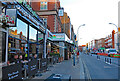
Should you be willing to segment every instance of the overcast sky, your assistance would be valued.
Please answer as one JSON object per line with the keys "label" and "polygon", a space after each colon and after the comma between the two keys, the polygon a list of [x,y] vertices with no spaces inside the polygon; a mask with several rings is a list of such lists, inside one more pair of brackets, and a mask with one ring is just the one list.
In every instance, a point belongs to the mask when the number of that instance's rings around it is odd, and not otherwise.
{"label": "overcast sky", "polygon": [[118,23],[118,3],[120,0],[60,0],[61,2],[61,7],[64,7],[65,12],[67,12],[71,19],[71,23],[73,24],[75,33],[77,32],[77,28],[82,24],[86,24],[86,26],[81,27],[79,30],[79,45],[80,45],[87,44],[85,43],[92,41],[90,40],[96,39],[103,38],[112,33],[112,29],[113,30],[117,31],[116,27],[112,25],[107,24],[111,22],[117,25]]}

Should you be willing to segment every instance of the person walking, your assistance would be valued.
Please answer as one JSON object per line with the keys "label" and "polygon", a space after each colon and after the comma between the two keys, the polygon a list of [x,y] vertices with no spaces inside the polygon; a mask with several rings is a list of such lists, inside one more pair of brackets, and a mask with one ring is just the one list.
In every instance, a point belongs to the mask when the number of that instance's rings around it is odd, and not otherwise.
{"label": "person walking", "polygon": [[77,53],[77,63],[79,63],[79,50]]}

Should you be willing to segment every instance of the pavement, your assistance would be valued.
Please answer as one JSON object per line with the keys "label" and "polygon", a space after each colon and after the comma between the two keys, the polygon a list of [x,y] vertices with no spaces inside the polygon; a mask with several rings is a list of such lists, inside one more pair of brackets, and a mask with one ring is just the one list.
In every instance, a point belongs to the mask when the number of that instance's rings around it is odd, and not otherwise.
{"label": "pavement", "polygon": [[34,80],[32,81],[37,80],[38,81],[43,80],[43,81],[49,77],[50,75],[55,74],[59,74],[70,75],[71,77],[71,79],[85,79],[84,72],[83,64],[82,63],[81,59],[80,59],[78,64],[77,62],[75,66],[73,66],[73,59],[68,59],[70,60],[64,60],[63,62],[55,64],[56,65],[52,65],[54,66],[52,67],[47,68],[50,70],[43,73],[42,72],[42,76],[37,76],[31,80]]}

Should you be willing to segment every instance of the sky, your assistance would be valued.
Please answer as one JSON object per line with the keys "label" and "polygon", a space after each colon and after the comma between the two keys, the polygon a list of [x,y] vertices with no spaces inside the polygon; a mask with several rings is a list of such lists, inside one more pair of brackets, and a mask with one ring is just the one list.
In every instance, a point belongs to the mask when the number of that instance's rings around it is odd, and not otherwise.
{"label": "sky", "polygon": [[71,20],[71,24],[72,23],[74,28],[74,32],[77,34],[78,33],[76,33],[79,26],[83,24],[87,24],[86,25],[81,27],[79,30],[79,43],[77,44],[82,45],[83,45],[91,41],[92,40],[97,39],[104,38],[112,33],[112,29],[113,30],[117,31],[117,29],[114,25],[110,25],[109,23],[113,23],[117,25],[118,25],[118,3],[120,0],[60,0],[61,4],[61,7],[63,7],[65,12],[67,12],[67,13]]}

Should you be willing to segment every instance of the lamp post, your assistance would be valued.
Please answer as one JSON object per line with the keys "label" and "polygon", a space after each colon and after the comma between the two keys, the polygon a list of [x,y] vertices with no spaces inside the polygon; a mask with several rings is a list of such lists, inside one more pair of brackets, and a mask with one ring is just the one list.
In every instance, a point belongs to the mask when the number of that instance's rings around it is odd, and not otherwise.
{"label": "lamp post", "polygon": [[[83,24],[79,26],[77,30],[77,44],[79,40],[79,38],[78,34],[80,27],[85,26],[85,24],[84,24]],[[78,46],[77,49],[78,51]]]}
{"label": "lamp post", "polygon": [[[75,66],[75,43],[74,45],[74,49],[73,60],[73,66]],[[78,31],[81,26],[85,26],[85,24],[81,25],[78,27],[77,33],[77,37],[78,35]],[[74,43],[75,41],[75,34],[73,40],[74,38]],[[77,49],[78,51],[78,47],[77,45]],[[78,39],[77,42],[78,44]]]}
{"label": "lamp post", "polygon": [[117,29],[117,36],[118,44],[117,42],[118,49],[118,53],[120,51],[119,48],[119,36],[118,31],[119,33],[118,28],[118,26],[117,25],[113,23],[109,23],[109,24],[114,25]]}

